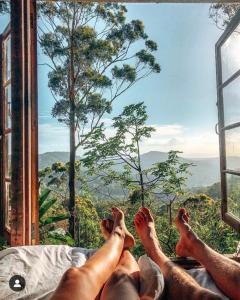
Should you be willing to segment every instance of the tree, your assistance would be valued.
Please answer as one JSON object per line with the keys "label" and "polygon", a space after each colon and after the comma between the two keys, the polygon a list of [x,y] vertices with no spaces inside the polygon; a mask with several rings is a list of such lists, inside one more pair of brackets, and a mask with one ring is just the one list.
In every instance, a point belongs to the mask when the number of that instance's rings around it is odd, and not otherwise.
{"label": "tree", "polygon": [[107,137],[106,133],[102,130],[93,135],[86,146],[87,151],[83,160],[83,164],[89,169],[90,176],[96,174],[101,177],[105,184],[109,184],[115,181],[120,182],[132,192],[130,198],[131,202],[135,204],[140,198],[142,206],[144,206],[146,196],[150,194],[165,196],[174,194],[174,200],[181,191],[187,178],[188,169],[191,164],[187,163],[180,163],[177,151],[170,151],[167,160],[163,162],[159,162],[153,165],[149,168],[144,168],[141,159],[141,142],[145,139],[151,138],[151,133],[154,132],[154,127],[146,125],[147,118],[146,107],[143,102],[135,104],[132,104],[125,107],[120,115],[114,118],[112,127],[116,131],[113,137]]}
{"label": "tree", "polygon": [[94,205],[89,195],[84,196],[86,197],[76,197],[76,217],[78,226],[77,227],[77,235],[76,246],[80,247],[89,248],[96,248],[100,247],[101,235],[100,228],[99,223],[100,225],[100,220],[98,214]]}
{"label": "tree", "polygon": [[[68,179],[68,173],[69,163],[64,164],[64,163],[57,162],[51,165],[53,166],[41,170],[39,175],[40,181],[40,188],[41,192],[39,198],[39,218],[41,242],[58,244],[61,243],[89,248],[99,247],[100,243],[100,236],[99,219],[98,214],[92,202],[88,190],[82,187],[81,196],[76,196],[76,236],[74,241],[66,231],[69,215],[67,208],[67,200],[66,191],[68,187],[67,183]],[[76,160],[76,171],[79,167],[79,163]],[[78,178],[78,183],[83,182],[81,178]]]}
{"label": "tree", "polygon": [[209,11],[209,16],[214,22],[219,29],[223,30],[228,24],[236,13],[240,8],[240,4],[238,3],[221,3],[223,2],[219,3],[211,4]]}
{"label": "tree", "polygon": [[9,12],[9,5],[8,1],[0,1],[0,14],[10,13]]}
{"label": "tree", "polygon": [[[126,17],[127,8],[123,5],[111,3],[104,4],[100,3],[83,3],[76,1],[54,1],[48,2],[42,1],[38,4],[40,15],[39,38],[43,53],[50,59],[47,64],[50,68],[48,85],[56,101],[51,114],[61,122],[68,126],[70,134],[69,192],[70,232],[74,237],[75,193],[75,167],[76,151],[83,147],[92,135],[103,127],[102,119],[105,114],[111,112],[113,102],[141,79],[151,74],[160,72],[160,67],[156,62],[152,53],[157,50],[157,45],[154,41],[150,40],[145,32],[143,23],[139,20],[133,20],[127,24]],[[144,48],[136,52],[133,47],[135,42],[144,42]]]}
{"label": "tree", "polygon": [[[39,221],[40,235],[41,243],[48,244],[67,244],[73,246],[75,241],[68,235],[64,229],[66,226],[66,222],[69,218],[69,214],[61,203],[60,199],[54,196],[50,198],[50,194],[52,194],[52,190],[45,188],[41,190],[39,197]],[[60,222],[62,227],[58,227]]]}

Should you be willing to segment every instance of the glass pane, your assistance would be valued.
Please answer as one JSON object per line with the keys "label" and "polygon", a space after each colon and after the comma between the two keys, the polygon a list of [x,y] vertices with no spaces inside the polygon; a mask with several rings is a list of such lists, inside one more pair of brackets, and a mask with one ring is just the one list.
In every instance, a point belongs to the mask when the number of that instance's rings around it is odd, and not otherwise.
{"label": "glass pane", "polygon": [[228,85],[223,89],[224,113],[224,116],[225,126],[235,123],[240,122],[240,77],[236,79]]}
{"label": "glass pane", "polygon": [[234,32],[230,35],[230,37],[226,40],[221,49],[222,65],[222,72],[223,82],[227,80],[233,74],[240,69],[240,54],[239,56],[240,50],[240,25],[238,25]]}
{"label": "glass pane", "polygon": [[240,219],[240,176],[233,175],[229,174],[227,174],[227,184],[228,202],[228,212],[232,213],[235,216]]}
{"label": "glass pane", "polygon": [[11,200],[10,187],[10,183],[8,182],[5,183],[6,193],[6,197],[5,214],[5,225],[6,227],[10,227],[10,221],[11,205]]}
{"label": "glass pane", "polygon": [[11,151],[11,133],[10,133],[6,135],[6,152],[7,156],[6,165],[6,177],[11,177],[11,156],[12,158]]}
{"label": "glass pane", "polygon": [[226,159],[227,169],[235,170],[239,170],[240,172],[240,127],[238,127],[230,130],[226,130],[225,133],[226,153]]}
{"label": "glass pane", "polygon": [[11,41],[10,34],[4,42],[5,56],[5,82],[9,80],[11,77]]}
{"label": "glass pane", "polygon": [[11,86],[10,84],[5,88],[5,92],[6,106],[6,128],[11,128],[11,107],[12,103],[11,98]]}

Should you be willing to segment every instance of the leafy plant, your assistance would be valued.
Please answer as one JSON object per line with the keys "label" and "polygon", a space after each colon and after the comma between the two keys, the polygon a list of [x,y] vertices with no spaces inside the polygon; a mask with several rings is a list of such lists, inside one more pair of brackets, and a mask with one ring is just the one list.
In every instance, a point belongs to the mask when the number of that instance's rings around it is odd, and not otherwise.
{"label": "leafy plant", "polygon": [[144,168],[141,159],[141,141],[151,138],[151,134],[155,131],[154,127],[145,125],[148,118],[145,103],[141,102],[136,104],[132,104],[125,107],[120,115],[114,118],[112,128],[115,132],[114,136],[108,138],[103,130],[93,135],[85,147],[89,151],[85,153],[85,158],[82,160],[84,165],[88,168],[89,174],[93,176],[100,177],[105,185],[111,184],[113,182],[119,182],[122,186],[130,191],[130,199],[131,203],[140,202],[144,207],[146,199],[151,195],[161,198],[168,199],[170,215],[169,213],[170,224],[172,223],[171,208],[173,202],[177,199],[179,195],[183,194],[183,188],[189,173],[188,168],[193,164],[181,162],[178,156],[178,151],[169,151],[167,160],[162,162],[158,162],[154,164],[149,168]]}
{"label": "leafy plant", "polygon": [[6,249],[8,247],[7,242],[4,237],[0,236],[0,251]]}
{"label": "leafy plant", "polygon": [[100,233],[100,220],[98,214],[94,205],[89,195],[84,195],[86,196],[76,198],[76,227],[77,236],[76,245],[80,247],[89,248],[93,248],[100,247],[102,239]]}
{"label": "leafy plant", "polygon": [[49,198],[50,192],[51,194],[51,190],[47,189],[46,189],[42,191],[39,197],[39,226],[40,228],[44,226],[48,225],[65,220],[67,220],[69,217],[69,213],[59,213],[56,215],[51,215],[51,210],[57,201],[57,199],[55,198]]}

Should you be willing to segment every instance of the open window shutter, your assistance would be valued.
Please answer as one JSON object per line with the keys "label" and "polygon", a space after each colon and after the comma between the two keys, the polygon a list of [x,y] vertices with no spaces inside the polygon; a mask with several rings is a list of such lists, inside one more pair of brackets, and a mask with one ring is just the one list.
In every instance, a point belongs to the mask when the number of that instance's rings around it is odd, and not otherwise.
{"label": "open window shutter", "polygon": [[217,101],[219,122],[218,127],[220,154],[221,187],[222,205],[222,219],[228,224],[240,232],[240,10],[231,21],[226,29],[216,44],[216,63],[217,85]]}
{"label": "open window shutter", "polygon": [[10,24],[6,30],[0,36],[0,110],[0,234],[5,236],[11,246],[38,244],[39,241],[38,228],[38,133],[37,94],[37,37],[36,24],[37,20],[36,11],[36,0],[19,0],[10,2]]}

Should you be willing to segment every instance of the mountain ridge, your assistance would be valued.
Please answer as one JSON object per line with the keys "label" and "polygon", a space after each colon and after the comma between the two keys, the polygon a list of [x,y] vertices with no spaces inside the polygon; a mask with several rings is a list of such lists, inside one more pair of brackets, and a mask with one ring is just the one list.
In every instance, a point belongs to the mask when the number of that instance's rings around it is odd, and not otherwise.
{"label": "mountain ridge", "polygon": [[[220,166],[219,157],[195,158],[180,157],[180,162],[189,162],[195,165],[190,167],[190,172],[192,175],[188,177],[187,185],[189,188],[203,186],[207,186],[219,181],[220,181]],[[69,161],[69,152],[54,151],[52,152],[47,152],[39,155],[39,170],[51,165],[56,162],[61,162],[65,163]],[[148,168],[153,164],[159,161],[163,161],[167,159],[169,153],[157,151],[150,151],[142,154],[141,157],[142,163],[144,168]],[[228,168],[236,169],[236,165],[240,167],[240,157],[228,157]],[[78,160],[82,158],[78,155],[76,158]]]}

